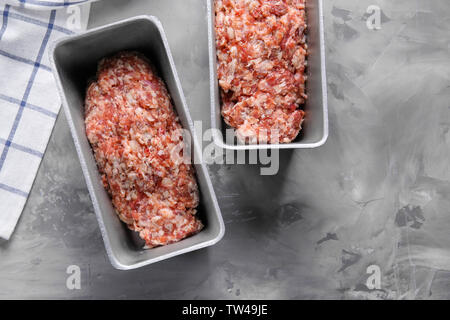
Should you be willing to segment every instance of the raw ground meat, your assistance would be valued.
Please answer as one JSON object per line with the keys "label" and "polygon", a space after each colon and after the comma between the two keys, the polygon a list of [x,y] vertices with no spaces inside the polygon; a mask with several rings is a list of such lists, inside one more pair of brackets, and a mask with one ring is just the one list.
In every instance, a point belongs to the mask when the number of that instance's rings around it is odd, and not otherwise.
{"label": "raw ground meat", "polygon": [[287,143],[295,139],[301,129],[304,113],[298,107],[306,101],[305,85],[306,77],[305,73],[307,49],[305,32],[306,28],[305,0],[215,0],[215,24],[218,65],[218,76],[222,102],[222,116],[227,124],[235,128],[237,136],[241,142],[254,143]]}
{"label": "raw ground meat", "polygon": [[88,88],[85,103],[85,116],[86,134],[94,152],[95,157],[105,188],[111,196],[113,204],[121,220],[127,224],[130,229],[137,231],[149,248],[178,241],[201,230],[203,225],[196,216],[196,208],[199,202],[199,192],[192,165],[172,160],[169,152],[182,141],[181,136],[173,133],[182,128],[179,121],[164,83],[155,73],[148,61],[139,54],[131,52],[123,52],[104,59],[99,64],[97,78]]}

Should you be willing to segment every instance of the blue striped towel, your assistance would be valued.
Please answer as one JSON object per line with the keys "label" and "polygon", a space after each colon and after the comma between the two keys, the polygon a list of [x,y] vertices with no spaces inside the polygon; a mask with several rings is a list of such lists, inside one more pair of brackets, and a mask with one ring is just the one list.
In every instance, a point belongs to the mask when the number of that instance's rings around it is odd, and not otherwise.
{"label": "blue striped towel", "polygon": [[86,28],[91,4],[84,1],[4,0],[0,0],[0,193],[0,238],[9,239],[17,223],[27,199],[44,153],[60,107],[60,102],[49,64],[47,47],[49,43],[62,36],[68,35]]}

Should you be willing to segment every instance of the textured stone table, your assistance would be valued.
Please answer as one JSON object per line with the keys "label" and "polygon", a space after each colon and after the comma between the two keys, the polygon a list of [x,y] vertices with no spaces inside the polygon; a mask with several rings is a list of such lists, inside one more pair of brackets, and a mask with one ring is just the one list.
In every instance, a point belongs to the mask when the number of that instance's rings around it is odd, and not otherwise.
{"label": "textured stone table", "polygon": [[[225,238],[216,246],[178,257],[134,271],[116,271],[109,264],[72,140],[63,113],[59,117],[31,194],[15,234],[10,241],[0,243],[0,298],[286,298],[450,298],[450,18],[449,0],[324,0],[328,83],[330,114],[330,137],[325,146],[314,150],[285,151],[281,153],[281,169],[277,176],[260,176],[258,165],[211,165],[210,172],[227,227]],[[177,0],[125,1],[113,0],[92,5],[90,27],[138,14],[158,15],[164,25],[193,118],[209,124],[206,6],[203,0]],[[73,264],[82,268],[81,290],[67,290],[66,285],[66,267]],[[369,30],[366,25],[368,5],[377,5],[383,10],[381,30]],[[381,270],[381,289],[369,291],[366,285],[369,265]]]}

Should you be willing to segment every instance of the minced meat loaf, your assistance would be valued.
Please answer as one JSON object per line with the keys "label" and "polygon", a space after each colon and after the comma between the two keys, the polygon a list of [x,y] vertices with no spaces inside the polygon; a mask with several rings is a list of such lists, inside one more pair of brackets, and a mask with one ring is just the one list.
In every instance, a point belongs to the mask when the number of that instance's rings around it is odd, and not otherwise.
{"label": "minced meat loaf", "polygon": [[306,26],[305,0],[215,0],[215,22],[218,75],[222,103],[221,112],[226,123],[235,128],[239,139],[248,143],[287,143],[295,139],[301,129],[304,113],[299,107],[306,100],[305,85],[306,77],[305,72],[307,49],[305,32]]}
{"label": "minced meat loaf", "polygon": [[142,56],[133,52],[123,52],[104,59],[98,65],[97,80],[88,87],[85,103],[85,118],[86,134],[94,152],[95,157],[105,188],[111,196],[113,204],[121,220],[127,224],[130,229],[137,231],[148,247],[164,245],[178,241],[201,230],[203,225],[196,216],[196,208],[199,202],[199,192],[192,165],[171,160],[170,150],[182,141],[180,135],[174,134],[181,126],[164,83],[155,73],[149,62]]}

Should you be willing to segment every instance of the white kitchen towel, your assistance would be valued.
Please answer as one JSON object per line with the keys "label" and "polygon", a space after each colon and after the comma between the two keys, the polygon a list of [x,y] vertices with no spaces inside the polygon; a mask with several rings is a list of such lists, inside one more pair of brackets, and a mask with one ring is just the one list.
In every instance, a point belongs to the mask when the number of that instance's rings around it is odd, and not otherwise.
{"label": "white kitchen towel", "polygon": [[90,5],[88,1],[0,0],[0,193],[0,238],[8,240],[13,232],[27,199],[44,153],[60,107],[60,102],[53,76],[49,67],[48,48],[51,42],[61,37],[75,33],[87,27]]}

